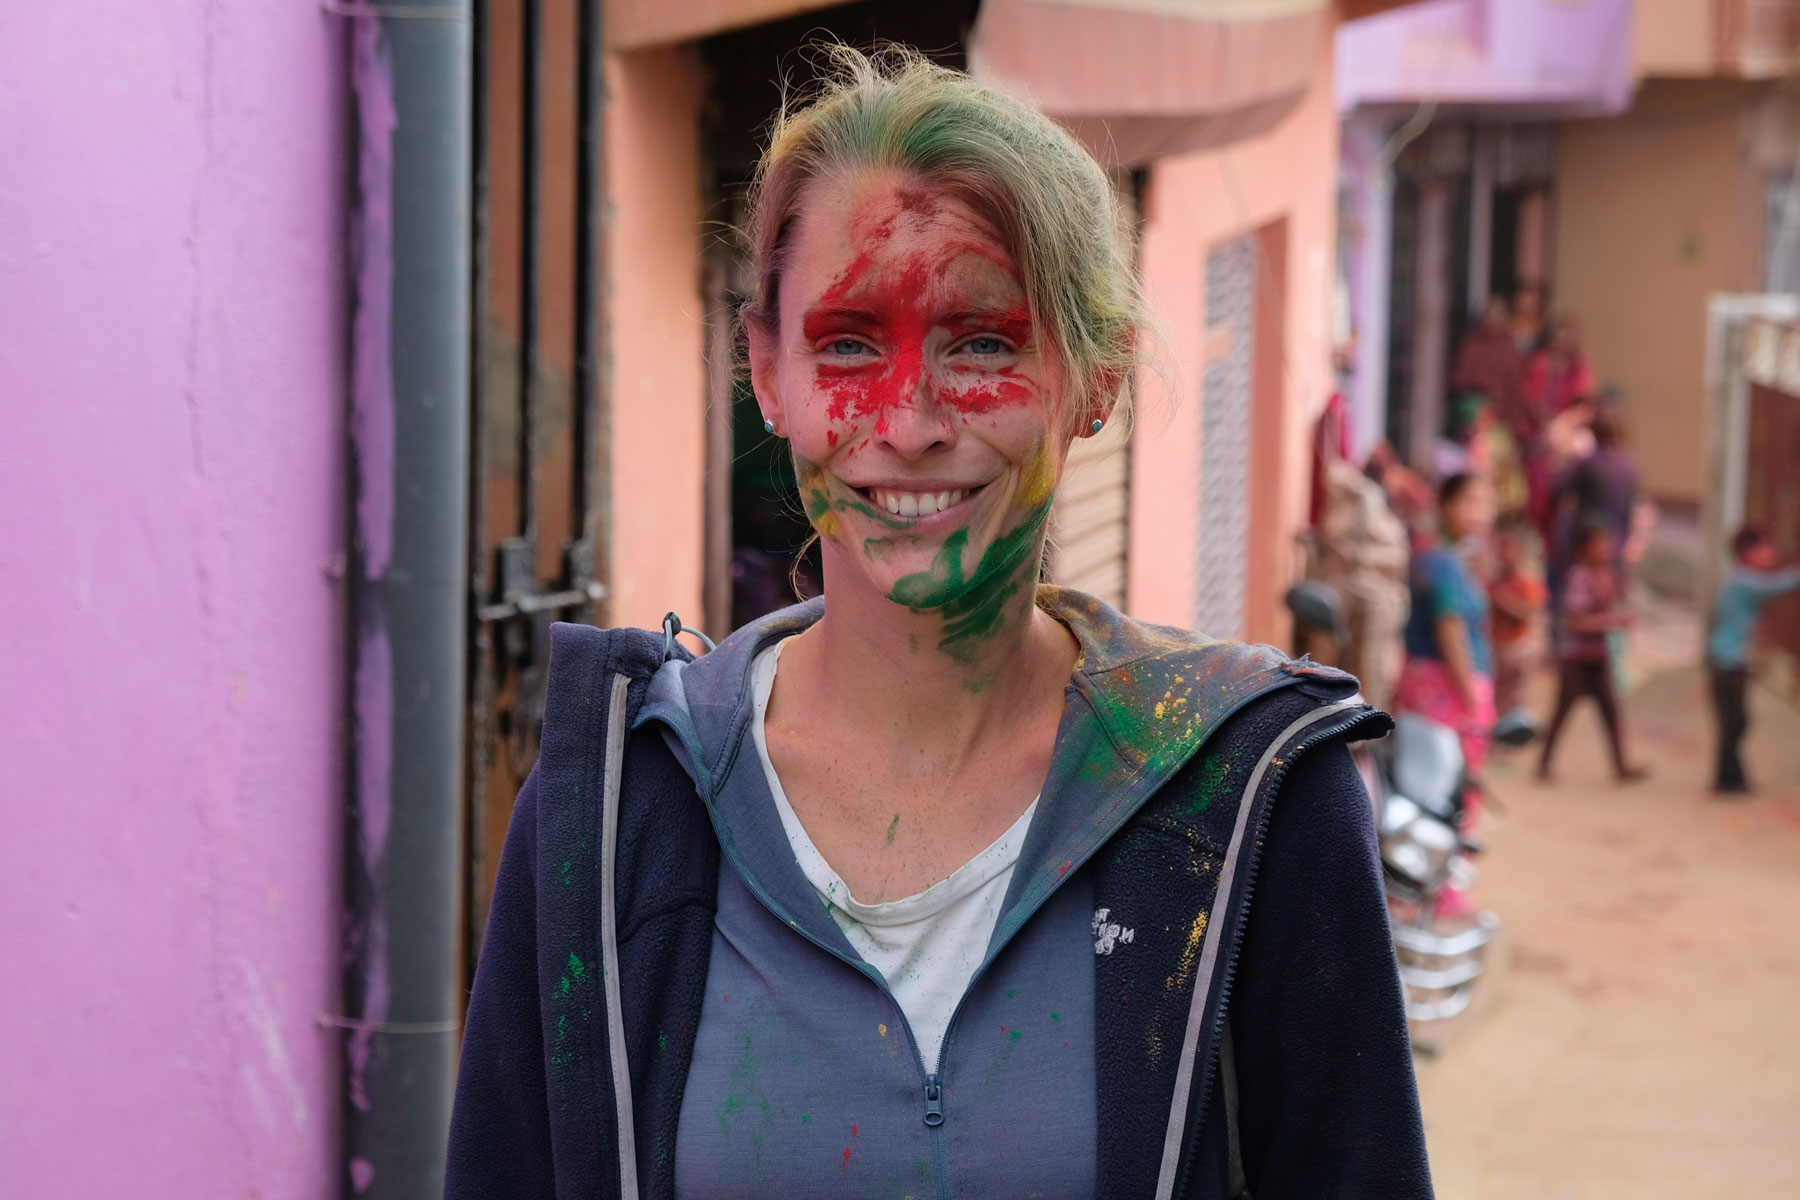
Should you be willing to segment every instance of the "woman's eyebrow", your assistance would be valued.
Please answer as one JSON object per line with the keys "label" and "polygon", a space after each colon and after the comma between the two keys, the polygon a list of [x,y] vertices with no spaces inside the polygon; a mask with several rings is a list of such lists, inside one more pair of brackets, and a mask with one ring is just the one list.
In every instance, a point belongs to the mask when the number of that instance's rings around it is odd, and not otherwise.
{"label": "woman's eyebrow", "polygon": [[937,319],[943,323],[958,324],[998,323],[1005,322],[1013,323],[1022,322],[1029,324],[1029,318],[1014,304],[963,308],[943,315]]}
{"label": "woman's eyebrow", "polygon": [[803,333],[809,339],[819,337],[832,332],[855,332],[878,328],[884,323],[877,314],[867,310],[826,305],[810,310],[803,317]]}

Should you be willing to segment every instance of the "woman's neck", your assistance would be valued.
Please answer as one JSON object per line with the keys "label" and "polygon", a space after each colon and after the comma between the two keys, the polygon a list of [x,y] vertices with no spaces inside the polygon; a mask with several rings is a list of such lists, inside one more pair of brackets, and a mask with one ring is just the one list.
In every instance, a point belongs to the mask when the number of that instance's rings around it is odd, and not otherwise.
{"label": "woman's neck", "polygon": [[808,706],[821,713],[855,713],[868,732],[893,731],[915,750],[959,756],[986,739],[1060,712],[1063,693],[1079,653],[1078,643],[1068,629],[1035,604],[1038,556],[1030,556],[1013,578],[989,582],[996,592],[980,598],[984,616],[978,634],[939,608],[913,608],[867,586],[857,571],[833,571],[829,549],[826,556],[826,606],[823,618],[784,650],[782,674],[799,680],[814,699]]}

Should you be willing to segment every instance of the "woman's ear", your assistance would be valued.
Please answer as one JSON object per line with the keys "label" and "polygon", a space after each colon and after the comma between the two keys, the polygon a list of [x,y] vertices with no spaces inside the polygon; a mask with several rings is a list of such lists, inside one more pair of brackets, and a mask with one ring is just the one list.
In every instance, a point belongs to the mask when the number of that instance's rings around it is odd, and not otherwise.
{"label": "woman's ear", "polygon": [[765,421],[779,431],[786,428],[779,384],[779,368],[778,351],[771,338],[753,327],[746,331],[747,355],[749,360],[751,385]]}
{"label": "woman's ear", "polygon": [[1138,330],[1125,330],[1122,345],[1124,353],[1110,365],[1098,367],[1091,378],[1088,398],[1078,432],[1079,436],[1095,436],[1100,431],[1092,425],[1097,420],[1103,426],[1111,420],[1136,365],[1136,351],[1138,344]]}
{"label": "woman's ear", "polygon": [[1088,400],[1083,406],[1076,436],[1089,437],[1096,436],[1101,430],[1094,428],[1094,421],[1100,422],[1102,428],[1112,417],[1125,384],[1127,372],[1116,369],[1102,369],[1096,373]]}

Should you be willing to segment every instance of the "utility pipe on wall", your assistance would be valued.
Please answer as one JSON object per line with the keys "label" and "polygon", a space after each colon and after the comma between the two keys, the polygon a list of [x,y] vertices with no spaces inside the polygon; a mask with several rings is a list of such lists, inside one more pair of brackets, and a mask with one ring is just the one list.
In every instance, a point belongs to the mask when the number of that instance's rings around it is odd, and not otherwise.
{"label": "utility pipe on wall", "polygon": [[350,422],[354,524],[349,569],[352,632],[351,737],[345,876],[343,1195],[394,1200],[440,1196],[456,1053],[463,695],[468,493],[472,23],[469,0],[383,0],[379,6],[335,9],[350,14],[358,167],[351,235],[355,293]]}

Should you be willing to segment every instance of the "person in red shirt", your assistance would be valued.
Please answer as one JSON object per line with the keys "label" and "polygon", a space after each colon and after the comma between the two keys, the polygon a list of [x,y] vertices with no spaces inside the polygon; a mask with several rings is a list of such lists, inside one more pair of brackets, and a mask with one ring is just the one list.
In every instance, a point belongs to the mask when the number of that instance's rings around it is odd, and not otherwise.
{"label": "person in red shirt", "polygon": [[1573,405],[1587,401],[1595,392],[1595,377],[1591,361],[1581,346],[1579,321],[1573,316],[1563,315],[1555,319],[1545,342],[1527,361],[1524,377],[1524,390],[1527,406],[1540,426]]}
{"label": "person in red shirt", "polygon": [[1506,427],[1520,446],[1533,443],[1541,426],[1525,404],[1524,383],[1525,360],[1514,341],[1511,329],[1511,315],[1504,297],[1493,296],[1486,305],[1481,319],[1462,335],[1450,373],[1450,387],[1456,393],[1477,393],[1485,398],[1496,419]]}

